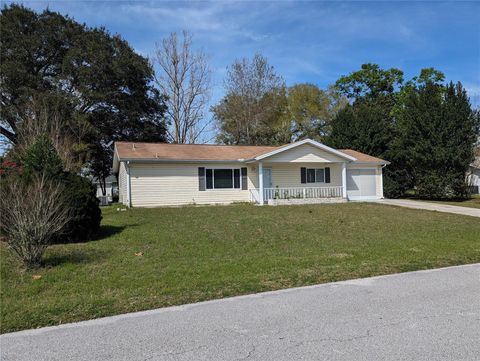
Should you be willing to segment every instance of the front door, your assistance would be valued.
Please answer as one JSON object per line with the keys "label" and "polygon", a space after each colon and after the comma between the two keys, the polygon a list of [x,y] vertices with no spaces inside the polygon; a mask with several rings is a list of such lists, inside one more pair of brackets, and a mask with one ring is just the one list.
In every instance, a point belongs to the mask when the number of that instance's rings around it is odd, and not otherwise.
{"label": "front door", "polygon": [[263,176],[264,196],[264,201],[267,201],[273,197],[272,180],[272,169],[270,168],[263,168]]}
{"label": "front door", "polygon": [[264,168],[263,171],[263,182],[264,188],[272,188],[272,169],[270,168]]}

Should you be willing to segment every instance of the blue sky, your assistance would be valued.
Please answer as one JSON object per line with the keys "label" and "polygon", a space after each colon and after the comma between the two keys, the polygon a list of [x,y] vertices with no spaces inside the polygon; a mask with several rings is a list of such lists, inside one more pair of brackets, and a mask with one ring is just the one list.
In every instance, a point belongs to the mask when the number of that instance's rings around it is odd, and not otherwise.
{"label": "blue sky", "polygon": [[303,82],[310,82],[325,88],[341,76],[359,68],[362,63],[370,62],[379,63],[383,68],[398,67],[404,71],[407,79],[417,74],[424,67],[434,67],[444,72],[448,80],[461,81],[468,90],[473,104],[480,107],[480,2],[358,2],[322,1],[231,2],[99,1],[22,1],[24,5],[39,11],[47,7],[72,17],[91,26],[104,26],[112,33],[118,33],[132,45],[136,51],[146,56],[152,56],[155,43],[173,31],[190,30],[194,35],[194,45],[202,48],[209,56],[214,73],[213,104],[223,95],[222,82],[227,68],[236,58],[249,57],[256,53],[262,53],[283,77],[288,85]]}

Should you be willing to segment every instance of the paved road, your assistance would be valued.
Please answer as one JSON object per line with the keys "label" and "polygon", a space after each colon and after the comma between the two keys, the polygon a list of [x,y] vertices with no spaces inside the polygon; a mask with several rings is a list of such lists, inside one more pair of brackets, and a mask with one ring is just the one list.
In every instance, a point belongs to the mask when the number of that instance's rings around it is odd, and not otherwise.
{"label": "paved road", "polygon": [[459,206],[448,205],[448,204],[433,203],[421,201],[417,201],[400,199],[384,199],[377,202],[380,203],[398,206],[417,209],[421,209],[441,212],[472,216],[475,217],[480,217],[480,209],[476,208],[472,208]]}
{"label": "paved road", "polygon": [[7,334],[0,337],[2,360],[185,360],[289,360],[416,360],[476,360],[480,358],[480,264],[349,281],[240,297],[112,317],[56,327]]}

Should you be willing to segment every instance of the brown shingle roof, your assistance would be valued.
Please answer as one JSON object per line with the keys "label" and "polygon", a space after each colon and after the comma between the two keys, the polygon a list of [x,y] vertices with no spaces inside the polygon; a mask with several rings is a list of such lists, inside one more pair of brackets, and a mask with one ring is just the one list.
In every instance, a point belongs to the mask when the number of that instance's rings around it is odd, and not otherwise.
{"label": "brown shingle roof", "polygon": [[351,156],[357,159],[358,162],[363,162],[368,163],[372,162],[373,163],[388,163],[388,162],[380,158],[375,157],[350,149],[339,149],[341,152]]}
{"label": "brown shingle roof", "polygon": [[[124,142],[116,142],[117,153],[120,160],[130,160],[141,159],[148,160],[191,161],[231,161],[251,159],[262,154],[270,152],[284,146],[249,146],[237,145],[183,144],[153,143]],[[339,151],[355,158],[360,162],[387,163],[386,161],[366,154],[349,149],[339,150]]]}
{"label": "brown shingle roof", "polygon": [[217,161],[229,161],[243,159],[251,159],[261,154],[269,152],[277,148],[273,146],[233,146],[229,145],[191,144],[146,143],[128,142],[116,142],[117,153],[120,159],[147,159],[170,160],[194,160]]}

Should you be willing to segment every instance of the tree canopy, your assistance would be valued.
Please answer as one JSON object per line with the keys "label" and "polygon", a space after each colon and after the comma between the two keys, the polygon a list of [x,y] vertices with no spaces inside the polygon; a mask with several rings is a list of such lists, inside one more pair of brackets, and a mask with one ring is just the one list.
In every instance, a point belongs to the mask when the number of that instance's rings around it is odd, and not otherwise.
{"label": "tree canopy", "polygon": [[228,69],[226,78],[224,82],[225,95],[220,102],[211,108],[219,131],[216,141],[227,144],[276,144],[283,143],[289,139],[288,129],[285,128],[283,113],[286,105],[286,87],[283,79],[276,74],[274,67],[269,64],[266,58],[258,54],[250,60],[245,58],[237,61]]}
{"label": "tree canopy", "polygon": [[307,138],[316,139],[323,141],[330,132],[331,128],[331,121],[335,116],[346,104],[346,100],[341,96],[330,90],[323,90],[314,84],[306,83],[301,84],[296,84],[288,88],[287,101],[287,108],[284,116],[291,122],[290,128],[291,130],[291,141]]}
{"label": "tree canopy", "polygon": [[336,92],[329,90],[323,91],[316,85],[308,83],[296,84],[290,87],[286,87],[284,80],[276,74],[275,70],[264,57],[257,55],[251,61],[247,59],[238,60],[229,68],[225,82],[226,95],[212,109],[219,131],[217,141],[221,143],[232,144],[282,144],[308,137],[321,140],[330,132],[330,122],[338,112],[346,103],[345,97]]}
{"label": "tree canopy", "polygon": [[430,76],[424,77],[420,76],[405,89],[396,113],[397,118],[398,136],[393,145],[393,152],[405,165],[406,169],[411,175],[419,196],[431,198],[465,197],[468,191],[464,176],[474,158],[474,145],[477,139],[479,126],[478,118],[472,109],[466,92],[461,83],[450,83],[446,85],[442,84],[443,77]]}
{"label": "tree canopy", "polygon": [[407,190],[414,188],[419,196],[432,198],[465,197],[467,191],[465,179],[465,173],[473,156],[473,146],[478,135],[478,117],[472,109],[465,91],[460,83],[444,85],[444,73],[432,68],[422,69],[419,75],[403,83],[403,73],[397,69],[382,70],[377,64],[363,64],[361,70],[340,78],[336,84],[338,90],[352,101],[332,120],[332,129],[328,142],[335,147],[351,148],[389,160],[391,164],[384,170],[384,188],[387,196],[396,197],[404,195]]}
{"label": "tree canopy", "polygon": [[375,99],[383,95],[385,96],[389,96],[395,93],[395,92],[403,82],[403,73],[400,69],[392,68],[385,70],[380,68],[377,64],[368,63],[361,65],[361,69],[353,72],[348,75],[340,77],[335,84],[338,90],[347,97],[351,99],[357,100],[361,98],[370,98]]}
{"label": "tree canopy", "polygon": [[395,68],[383,70],[377,64],[362,64],[360,70],[353,72],[349,75],[340,77],[336,82],[335,87],[339,93],[350,99],[351,103],[340,112],[332,123],[332,131],[330,135],[330,144],[339,147],[352,147],[357,150],[379,156],[384,156],[393,137],[394,120],[392,114],[392,110],[396,103],[398,89],[403,83],[403,72]]}
{"label": "tree canopy", "polygon": [[77,22],[67,16],[48,10],[38,13],[19,5],[12,4],[3,8],[0,17],[0,25],[2,29],[0,71],[1,75],[0,94],[2,109],[0,121],[0,133],[12,143],[16,143],[24,120],[31,112],[32,99],[40,100],[47,107],[46,112],[52,111],[49,107],[51,97],[61,104],[61,108],[68,110],[62,116],[63,126],[70,131],[74,146],[86,145],[85,150],[90,152],[91,167],[98,179],[109,173],[111,162],[111,149],[106,145],[115,140],[147,140],[164,141],[166,127],[163,115],[165,110],[164,99],[152,84],[153,71],[147,59],[139,55],[119,35],[111,35],[103,28],[91,28]]}

